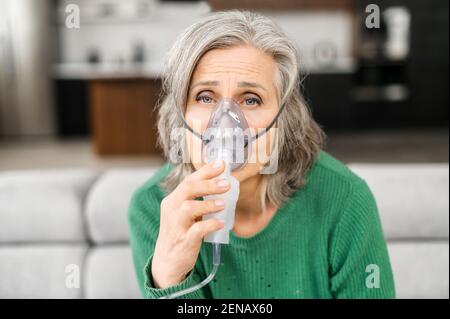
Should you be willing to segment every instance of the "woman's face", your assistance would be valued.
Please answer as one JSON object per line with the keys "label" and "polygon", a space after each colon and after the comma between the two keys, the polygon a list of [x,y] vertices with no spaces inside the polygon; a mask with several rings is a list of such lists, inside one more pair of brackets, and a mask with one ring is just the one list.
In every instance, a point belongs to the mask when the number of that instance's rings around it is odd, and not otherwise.
{"label": "woman's face", "polygon": [[[190,84],[185,113],[186,122],[197,132],[205,133],[210,115],[217,101],[225,97],[234,99],[240,106],[253,133],[268,126],[277,114],[279,107],[279,99],[275,82],[277,71],[276,64],[272,57],[251,46],[237,46],[229,49],[214,49],[206,53],[199,61],[194,71]],[[258,174],[261,167],[267,161],[274,138],[274,128],[252,143],[252,153],[247,164],[234,172],[233,175],[241,182]],[[187,137],[189,156],[196,170],[203,165],[201,153],[202,152],[200,139],[194,136],[189,132]]]}

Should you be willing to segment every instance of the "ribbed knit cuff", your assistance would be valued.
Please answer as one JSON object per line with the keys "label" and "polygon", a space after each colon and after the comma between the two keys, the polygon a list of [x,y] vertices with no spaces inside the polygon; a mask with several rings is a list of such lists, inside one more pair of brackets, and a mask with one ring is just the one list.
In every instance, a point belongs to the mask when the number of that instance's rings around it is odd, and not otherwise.
{"label": "ribbed knit cuff", "polygon": [[[150,256],[144,269],[145,287],[147,294],[147,298],[152,299],[158,299],[166,296],[175,292],[180,291],[193,286],[199,282],[197,273],[195,271],[195,267],[184,280],[177,284],[163,289],[157,288],[155,289],[151,272],[152,256]],[[201,299],[205,298],[200,289],[195,291],[176,298],[179,299]]]}

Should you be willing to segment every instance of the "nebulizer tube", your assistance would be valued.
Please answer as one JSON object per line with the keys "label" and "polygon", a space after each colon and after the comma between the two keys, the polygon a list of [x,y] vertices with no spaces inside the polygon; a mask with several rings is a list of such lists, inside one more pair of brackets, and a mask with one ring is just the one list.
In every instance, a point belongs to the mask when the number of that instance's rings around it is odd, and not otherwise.
{"label": "nebulizer tube", "polygon": [[166,296],[159,298],[162,299],[173,299],[193,292],[196,291],[209,283],[215,276],[218,270],[220,263],[220,249],[221,247],[219,243],[214,243],[212,247],[213,249],[213,268],[211,272],[203,281],[198,284],[180,291],[175,292]]}

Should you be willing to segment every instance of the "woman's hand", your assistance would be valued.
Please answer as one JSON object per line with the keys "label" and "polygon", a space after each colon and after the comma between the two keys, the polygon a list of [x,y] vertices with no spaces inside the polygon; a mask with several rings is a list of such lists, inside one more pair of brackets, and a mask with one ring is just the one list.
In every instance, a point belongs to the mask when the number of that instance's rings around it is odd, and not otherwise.
{"label": "woman's hand", "polygon": [[226,180],[215,178],[225,170],[223,161],[213,163],[205,165],[184,179],[172,193],[165,197],[161,203],[160,226],[159,233],[156,243],[152,261],[151,270],[155,287],[163,289],[181,282],[193,268],[198,257],[203,237],[210,233],[220,229],[225,225],[222,221],[211,219],[202,221],[202,215],[223,210],[225,203],[221,200],[208,200],[200,201],[194,199],[201,196],[224,193],[229,190],[230,185]]}

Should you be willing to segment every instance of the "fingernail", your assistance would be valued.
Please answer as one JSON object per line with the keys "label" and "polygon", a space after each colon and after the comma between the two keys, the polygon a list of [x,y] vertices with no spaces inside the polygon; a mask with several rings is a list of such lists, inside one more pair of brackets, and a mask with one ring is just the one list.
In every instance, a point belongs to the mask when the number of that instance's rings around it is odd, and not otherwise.
{"label": "fingernail", "polygon": [[216,160],[215,162],[214,160],[213,167],[215,169],[217,169],[221,167],[222,165],[222,160]]}
{"label": "fingernail", "polygon": [[229,186],[229,184],[227,180],[223,179],[221,180],[219,180],[217,184],[219,186],[217,187],[224,188],[225,188]]}
{"label": "fingernail", "polygon": [[217,206],[224,206],[225,204],[224,200],[221,200],[219,199],[214,201],[216,207]]}

